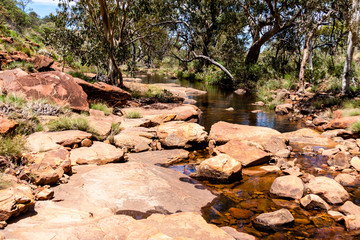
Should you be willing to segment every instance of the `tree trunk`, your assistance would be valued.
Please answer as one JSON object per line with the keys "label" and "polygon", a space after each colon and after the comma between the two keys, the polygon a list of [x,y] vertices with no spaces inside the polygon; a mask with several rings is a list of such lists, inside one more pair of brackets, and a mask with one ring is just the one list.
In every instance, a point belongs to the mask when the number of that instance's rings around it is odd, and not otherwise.
{"label": "tree trunk", "polygon": [[234,77],[232,75],[224,66],[207,56],[201,55],[197,55],[194,51],[193,54],[196,59],[201,59],[205,60],[218,67],[233,81],[234,81]]}
{"label": "tree trunk", "polygon": [[305,83],[305,78],[306,64],[308,61],[310,53],[310,48],[311,40],[316,30],[315,28],[308,36],[305,43],[303,51],[303,55],[302,60],[300,65],[299,78],[299,90],[300,92],[304,91]]}
{"label": "tree trunk", "polygon": [[313,59],[312,61],[313,55],[313,45],[312,40],[310,40],[309,47],[309,54],[308,65],[310,70],[313,70]]}
{"label": "tree trunk", "polygon": [[120,87],[123,87],[123,82],[122,73],[120,67],[118,66],[114,57],[111,57],[109,60],[108,74],[110,79],[110,83],[113,85]]}
{"label": "tree trunk", "polygon": [[249,66],[255,64],[258,60],[260,53],[260,52],[262,45],[258,44],[255,44],[251,46],[246,56],[245,63],[246,66]]}

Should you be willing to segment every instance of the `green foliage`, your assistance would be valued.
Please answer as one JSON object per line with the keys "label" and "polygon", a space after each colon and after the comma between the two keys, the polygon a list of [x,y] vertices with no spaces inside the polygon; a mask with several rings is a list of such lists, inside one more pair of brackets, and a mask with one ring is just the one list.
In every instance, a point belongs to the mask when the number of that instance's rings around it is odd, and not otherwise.
{"label": "green foliage", "polygon": [[111,142],[109,143],[114,144],[114,138],[121,130],[120,124],[118,123],[112,123],[111,130],[109,136],[106,138]]}
{"label": "green foliage", "polygon": [[71,71],[69,72],[68,73],[68,74],[74,77],[79,78],[88,82],[93,83],[96,81],[91,78],[87,76],[80,72]]}
{"label": "green foliage", "polygon": [[47,126],[50,132],[51,131],[55,131],[74,130],[79,130],[88,132],[92,133],[96,133],[95,131],[90,125],[86,117],[82,116],[74,117],[63,116],[55,120],[49,122]]}
{"label": "green foliage", "polygon": [[359,116],[360,114],[360,109],[356,108],[358,109],[346,109],[342,110],[342,115],[343,117],[352,116]]}
{"label": "green foliage", "polygon": [[30,72],[34,72],[34,65],[35,64],[24,61],[14,61],[4,67],[4,69],[10,70],[13,69],[19,68],[25,71]]}
{"label": "green foliage", "polygon": [[357,122],[353,124],[350,128],[351,131],[355,133],[359,133],[360,131],[360,122]]}
{"label": "green foliage", "polygon": [[23,152],[24,152],[26,140],[25,139],[22,135],[17,135],[15,136],[0,136],[0,155],[3,156],[8,157],[12,159],[20,158],[22,153]]}
{"label": "green foliage", "polygon": [[18,119],[16,120],[18,124],[15,130],[15,134],[20,135],[29,135],[35,132],[43,131],[44,129],[38,118],[36,116],[25,119]]}
{"label": "green foliage", "polygon": [[322,109],[334,106],[337,106],[341,104],[342,102],[342,100],[340,98],[331,96],[331,97],[324,98],[322,99],[318,99],[312,103],[312,107],[313,106],[317,109]]}
{"label": "green foliage", "polygon": [[140,112],[136,111],[131,111],[126,113],[126,117],[131,119],[138,118],[142,118],[142,114]]}
{"label": "green foliage", "polygon": [[110,108],[105,104],[100,102],[95,102],[97,103],[94,103],[90,105],[90,109],[98,110],[103,111],[105,115],[109,115],[112,114],[112,109]]}
{"label": "green foliage", "polygon": [[23,96],[12,93],[5,95],[7,94],[0,95],[0,102],[1,102],[12,105],[13,106],[18,107],[20,108],[24,106],[27,102],[26,98]]}

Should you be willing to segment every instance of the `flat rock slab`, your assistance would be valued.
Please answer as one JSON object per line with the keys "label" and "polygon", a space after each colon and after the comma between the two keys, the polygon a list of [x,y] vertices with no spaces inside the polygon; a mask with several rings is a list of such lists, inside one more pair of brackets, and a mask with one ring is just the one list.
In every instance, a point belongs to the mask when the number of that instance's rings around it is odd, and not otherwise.
{"label": "flat rock slab", "polygon": [[178,211],[191,211],[200,212],[200,209],[216,197],[210,191],[197,189],[194,185],[178,180],[188,176],[166,168],[134,162],[129,162],[120,164],[110,164],[99,166],[75,166],[76,174],[72,176],[68,184],[58,186],[54,188],[56,199],[65,199],[60,203],[68,207],[73,207],[75,201],[78,209],[94,212],[98,209],[108,208],[115,212],[126,210],[145,212],[153,210],[157,211],[174,213]]}
{"label": "flat rock slab", "polygon": [[300,144],[316,146],[335,146],[336,144],[335,142],[328,138],[324,137],[318,132],[314,130],[305,128],[304,129],[300,129],[296,131],[292,132],[283,133],[283,136],[287,138],[289,140],[290,144]]}
{"label": "flat rock slab", "polygon": [[146,164],[162,164],[167,165],[178,162],[188,159],[189,155],[189,152],[183,149],[171,149],[173,150],[152,151],[145,152],[141,153],[131,153],[127,155],[128,157],[128,161],[131,162],[138,162]]}

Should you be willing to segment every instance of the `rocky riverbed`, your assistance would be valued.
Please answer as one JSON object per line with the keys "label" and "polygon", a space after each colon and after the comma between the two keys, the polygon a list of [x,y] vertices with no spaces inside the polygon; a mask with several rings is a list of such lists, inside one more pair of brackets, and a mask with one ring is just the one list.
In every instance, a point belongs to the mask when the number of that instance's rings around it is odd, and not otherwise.
{"label": "rocky riverbed", "polygon": [[[201,112],[196,106],[182,103],[161,103],[143,104],[138,101],[128,102],[127,107],[118,108],[115,114],[106,115],[101,110],[89,110],[85,91],[92,96],[105,96],[108,103],[130,101],[128,93],[108,85],[86,83],[61,73],[42,73],[31,75],[27,82],[25,74],[9,72],[0,76],[6,89],[26,94],[28,89],[30,96],[43,96],[56,81],[60,102],[89,112],[85,117],[94,129],[93,133],[77,130],[68,130],[51,132],[46,130],[28,135],[21,165],[15,167],[4,158],[4,172],[1,178],[0,203],[1,237],[8,239],[257,239],[344,239],[355,239],[360,229],[359,183],[360,159],[360,142],[356,135],[344,129],[354,119],[340,118],[327,122],[323,132],[308,128],[282,134],[272,128],[235,124],[222,121],[213,124],[208,133],[198,122]],[[172,85],[160,85],[184,100],[191,94],[205,93]],[[5,134],[16,127],[17,123],[3,111],[0,130]],[[39,120],[45,123],[60,116],[43,114]],[[77,94],[70,94],[67,87],[78,83]],[[139,112],[139,118],[128,118],[129,112]],[[121,130],[113,134],[113,124],[119,124]],[[48,84],[40,89],[39,84]],[[74,117],[79,113],[71,112]],[[34,95],[34,89],[40,92]],[[23,80],[27,85],[20,84]],[[70,82],[64,85],[60,82]]]}

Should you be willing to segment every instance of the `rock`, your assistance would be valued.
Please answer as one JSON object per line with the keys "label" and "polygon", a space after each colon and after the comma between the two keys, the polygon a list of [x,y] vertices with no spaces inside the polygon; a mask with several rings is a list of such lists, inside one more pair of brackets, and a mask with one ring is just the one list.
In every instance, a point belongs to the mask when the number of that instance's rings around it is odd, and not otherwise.
{"label": "rock", "polygon": [[36,199],[39,200],[49,200],[53,198],[54,194],[54,190],[48,189],[46,188],[40,191],[36,194]]}
{"label": "rock", "polygon": [[275,155],[282,158],[286,158],[290,157],[291,151],[287,149],[282,149],[275,153]]}
{"label": "rock", "polygon": [[155,151],[151,151],[140,153],[131,153],[127,155],[128,157],[128,161],[131,162],[140,162],[146,164],[159,164],[168,165],[180,162],[189,158],[189,152],[183,149],[172,149],[170,150]]}
{"label": "rock", "polygon": [[321,134],[323,137],[332,138],[339,137],[343,137],[348,138],[352,136],[353,135],[352,132],[344,129],[336,129],[334,130],[330,130],[326,131]]}
{"label": "rock", "polygon": [[240,232],[231,227],[221,227],[221,229],[230,235],[236,240],[256,240],[256,237],[253,236],[249,234],[242,232]]}
{"label": "rock", "polygon": [[324,126],[323,128],[324,130],[339,129],[346,129],[352,125],[353,124],[360,121],[360,116],[352,116],[348,117],[345,117],[337,118],[333,120],[329,123]]}
{"label": "rock", "polygon": [[31,207],[36,203],[34,198],[32,189],[27,185],[21,183],[17,183],[17,179],[13,176],[5,174],[2,174],[2,179],[3,187],[0,191],[0,221],[4,221],[8,220],[11,216],[16,216],[27,211]]}
{"label": "rock", "polygon": [[1,116],[0,117],[0,134],[8,133],[10,131],[15,128],[18,124],[18,123],[5,117]]}
{"label": "rock", "polygon": [[61,105],[67,105],[71,108],[75,110],[82,111],[89,111],[89,108],[87,100],[87,96],[80,86],[76,84],[72,76],[61,72],[55,71],[50,72],[32,73],[25,76],[19,77],[12,81],[8,82],[4,82],[4,87],[6,91],[10,93],[12,92],[20,94],[24,94],[27,98],[32,99],[47,99]]}
{"label": "rock", "polygon": [[340,149],[338,148],[330,148],[332,149],[327,149],[322,151],[321,155],[327,156],[330,157],[338,153],[339,151],[340,153]]}
{"label": "rock", "polygon": [[105,102],[111,106],[116,107],[123,106],[127,101],[131,99],[131,95],[127,92],[118,87],[104,83],[105,82],[98,82],[93,84],[85,81],[78,78],[75,78],[75,82],[81,87],[88,96],[89,100],[100,100]]}
{"label": "rock", "polygon": [[335,181],[336,181],[342,185],[343,186],[352,186],[354,185],[356,181],[356,177],[352,175],[344,173],[342,173],[340,174],[335,177]]}
{"label": "rock", "polygon": [[350,160],[351,158],[350,153],[346,152],[339,152],[329,158],[327,162],[329,166],[333,166],[337,168],[336,169],[342,170],[350,167]]}
{"label": "rock", "polygon": [[29,60],[29,56],[25,53],[21,51],[15,51],[11,53],[11,59],[15,61],[27,61]]}
{"label": "rock", "polygon": [[229,214],[233,217],[237,219],[247,219],[254,215],[252,211],[249,210],[236,208],[233,207],[229,209]]}
{"label": "rock", "polygon": [[243,167],[248,167],[256,165],[259,165],[268,162],[270,159],[270,155],[267,153],[255,147],[247,145],[247,144],[237,140],[230,140],[230,141],[226,143],[227,144],[214,148],[217,150],[222,153],[224,153],[234,158],[241,163]]}
{"label": "rock", "polygon": [[337,211],[328,211],[328,213],[335,221],[339,221],[343,220],[344,216],[343,214]]}
{"label": "rock", "polygon": [[[263,145],[264,150],[276,155],[276,153],[277,153],[284,150],[288,150],[287,148],[286,141],[287,141],[284,137],[276,135],[272,136],[271,136],[265,141],[259,141],[259,143]],[[253,140],[257,141],[257,138],[253,139]]]}
{"label": "rock", "polygon": [[270,139],[273,136],[281,136],[281,133],[277,131],[270,128],[253,126],[244,125],[228,123],[226,122],[220,121],[211,126],[210,135],[209,133],[209,138],[215,140],[218,144],[225,143],[231,140],[250,140],[250,141],[256,137],[258,142],[259,141],[263,140],[263,142]]}
{"label": "rock", "polygon": [[297,177],[292,175],[288,175],[290,176],[282,176],[275,179],[271,186],[270,193],[281,197],[291,198],[296,199],[300,199],[303,195],[304,191],[304,187],[303,183],[300,178]]}
{"label": "rock", "polygon": [[325,137],[321,136],[321,134],[314,130],[306,128],[305,128],[292,132],[288,132],[283,134],[283,136],[290,140],[290,144],[302,144],[320,146],[330,146],[335,145],[335,143],[329,139]]}
{"label": "rock", "polygon": [[[123,131],[122,131],[117,135],[114,138],[114,144],[119,147],[121,148],[125,148],[129,151],[138,152],[147,151],[151,149],[152,140],[152,136],[148,136],[146,135],[146,131],[142,131],[140,127],[135,129],[131,129]],[[155,134],[154,132],[154,136],[155,138]]]}
{"label": "rock", "polygon": [[82,140],[81,143],[81,147],[90,147],[92,145],[92,141],[90,139],[86,138]]}
{"label": "rock", "polygon": [[286,104],[280,104],[276,106],[275,111],[278,114],[288,114],[290,110],[291,111],[293,109],[293,105],[288,103],[284,103]]}
{"label": "rock", "polygon": [[224,110],[228,111],[234,111],[234,108],[230,107]]}
{"label": "rock", "polygon": [[272,173],[276,173],[281,172],[281,170],[278,166],[274,166],[268,165],[270,166],[261,166],[260,169],[262,169],[266,171],[267,172]]}
{"label": "rock", "polygon": [[51,67],[51,66],[54,62],[54,59],[51,58],[43,55],[37,55],[33,63],[34,63],[36,69],[41,72],[45,71],[49,71]]}
{"label": "rock", "polygon": [[259,106],[264,106],[265,104],[265,103],[261,101],[257,101],[259,102],[252,103],[252,105]]}
{"label": "rock", "polygon": [[102,142],[94,141],[91,147],[83,147],[71,150],[70,155],[70,160],[73,165],[78,164],[95,164],[100,165],[115,162],[119,162],[123,161],[124,153],[123,151],[119,149],[112,145],[108,144]]}
{"label": "rock", "polygon": [[199,125],[195,123],[190,123],[178,121],[171,122],[165,123],[159,126],[157,130],[157,135],[160,140],[161,144],[166,147],[186,147],[187,145],[196,146],[194,145],[204,144],[207,140],[208,136],[207,132],[204,131],[204,127]]}
{"label": "rock", "polygon": [[234,180],[235,179],[240,179],[242,174],[241,171],[242,167],[240,162],[233,158],[225,154],[220,154],[216,156],[205,160],[197,167],[196,172],[193,176],[196,177],[215,179],[222,181]]}
{"label": "rock", "polygon": [[360,216],[358,215],[349,215],[344,217],[345,224],[347,231],[356,231],[360,230]]}
{"label": "rock", "polygon": [[328,121],[326,119],[319,117],[316,118],[312,120],[314,121],[312,121],[315,126],[318,126],[323,125],[328,123]]}
{"label": "rock", "polygon": [[298,176],[302,176],[303,174],[298,167],[294,166],[296,167],[291,167],[283,170],[283,173],[287,175],[290,175],[298,177]]}
{"label": "rock", "polygon": [[[98,136],[96,137],[99,139],[104,139],[110,134],[113,124],[119,124],[122,122],[122,118],[118,116],[113,115],[105,116],[102,111],[90,109],[90,116],[87,117],[88,120],[91,127],[94,129]],[[101,112],[102,114],[98,113]]]}
{"label": "rock", "polygon": [[31,152],[39,152],[52,150],[57,149],[62,147],[60,146],[71,146],[75,144],[79,143],[85,139],[90,139],[93,134],[78,130],[64,130],[66,131],[54,132],[37,132],[30,135],[27,138],[26,148]]}
{"label": "rock", "polygon": [[328,203],[333,204],[340,204],[349,199],[349,195],[347,191],[338,183],[334,180],[330,178],[322,176],[323,177],[316,177],[310,180],[308,187],[311,193],[316,194],[324,198]]}
{"label": "rock", "polygon": [[290,211],[286,209],[281,209],[276,211],[267,213],[260,214],[260,215],[256,217],[254,223],[256,227],[268,229],[276,229],[283,226],[284,225],[294,222],[294,218]]}
{"label": "rock", "polygon": [[64,149],[57,149],[49,151],[40,153],[31,153],[26,156],[27,159],[31,164],[26,167],[21,175],[21,179],[30,179],[34,184],[39,185],[51,185],[56,183],[63,175],[63,174],[71,171],[71,166],[70,155],[68,151]]}
{"label": "rock", "polygon": [[347,215],[356,215],[360,216],[360,207],[356,205],[352,202],[350,201],[346,201],[338,210],[344,214]]}
{"label": "rock", "polygon": [[360,158],[358,157],[353,157],[350,162],[351,166],[353,167],[358,171],[360,171]]}
{"label": "rock", "polygon": [[246,94],[246,90],[244,89],[238,89],[233,92],[236,93],[238,95],[245,95]]}
{"label": "rock", "polygon": [[317,195],[313,194],[310,194],[300,199],[300,203],[302,207],[308,210],[317,209],[321,209],[326,210],[326,211],[330,209],[329,205],[321,198]]}
{"label": "rock", "polygon": [[15,68],[17,69],[9,70],[5,71],[0,73],[0,84],[1,90],[4,90],[4,86],[10,83],[17,78],[22,77],[27,75],[29,74],[19,68]]}

